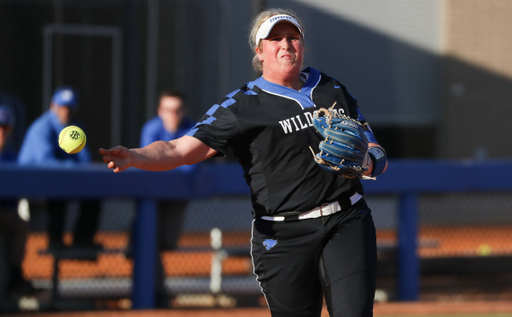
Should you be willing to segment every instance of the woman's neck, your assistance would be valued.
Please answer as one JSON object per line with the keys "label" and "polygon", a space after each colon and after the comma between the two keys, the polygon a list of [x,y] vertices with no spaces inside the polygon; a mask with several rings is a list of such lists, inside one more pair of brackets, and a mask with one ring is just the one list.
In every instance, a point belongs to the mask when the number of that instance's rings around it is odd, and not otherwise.
{"label": "woman's neck", "polygon": [[267,74],[263,74],[263,78],[268,81],[276,84],[280,85],[299,91],[302,87],[304,83],[303,82],[300,78],[300,76],[290,76],[285,77],[279,76],[280,77],[274,76],[270,76]]}

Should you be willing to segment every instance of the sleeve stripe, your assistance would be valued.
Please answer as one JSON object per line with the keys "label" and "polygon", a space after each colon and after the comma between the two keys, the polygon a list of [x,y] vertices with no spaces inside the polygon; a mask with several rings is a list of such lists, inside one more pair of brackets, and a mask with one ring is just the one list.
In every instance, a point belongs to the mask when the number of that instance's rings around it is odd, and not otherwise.
{"label": "sleeve stripe", "polygon": [[212,116],[209,117],[209,118],[201,122],[201,124],[205,124],[210,125],[218,118],[216,118]]}
{"label": "sleeve stripe", "polygon": [[216,110],[220,107],[218,104],[216,104],[210,108],[206,113],[206,115],[210,115],[210,116],[214,114]]}
{"label": "sleeve stripe", "polygon": [[220,105],[224,108],[226,108],[234,104],[235,102],[236,104],[236,100],[232,98],[229,98],[229,99],[225,101]]}
{"label": "sleeve stripe", "polygon": [[227,95],[226,96],[226,97],[231,98],[235,95],[241,90],[239,89],[233,91]]}
{"label": "sleeve stripe", "polygon": [[190,131],[185,134],[188,136],[193,136],[198,130],[199,129],[195,127],[190,130]]}
{"label": "sleeve stripe", "polygon": [[256,92],[252,90],[247,90],[249,91],[244,91],[244,94],[247,95],[257,95],[257,94]]}

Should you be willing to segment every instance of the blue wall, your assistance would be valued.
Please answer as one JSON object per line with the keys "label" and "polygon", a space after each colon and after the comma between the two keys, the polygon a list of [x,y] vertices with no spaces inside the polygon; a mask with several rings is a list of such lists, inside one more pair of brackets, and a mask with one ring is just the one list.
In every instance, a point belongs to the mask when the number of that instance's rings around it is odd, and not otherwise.
{"label": "blue wall", "polygon": [[[160,172],[151,172],[132,169],[118,174],[114,173],[103,165],[87,165],[70,168],[60,168],[22,167],[14,165],[0,165],[0,197],[33,198],[104,198],[121,197],[137,199],[136,243],[137,247],[134,256],[134,285],[133,300],[134,308],[154,308],[154,276],[150,276],[154,268],[156,209],[155,200],[166,198],[179,198],[194,199],[230,195],[248,195],[249,191],[239,165],[234,163],[222,163],[218,164],[203,164],[194,175],[176,171]],[[387,172],[379,177],[377,181],[363,181],[366,194],[391,194],[400,195],[400,205],[397,219],[399,262],[398,292],[400,300],[416,300],[419,292],[419,260],[417,256],[417,231],[418,225],[417,196],[421,193],[462,192],[500,192],[512,190],[512,161],[398,161],[391,161]]]}

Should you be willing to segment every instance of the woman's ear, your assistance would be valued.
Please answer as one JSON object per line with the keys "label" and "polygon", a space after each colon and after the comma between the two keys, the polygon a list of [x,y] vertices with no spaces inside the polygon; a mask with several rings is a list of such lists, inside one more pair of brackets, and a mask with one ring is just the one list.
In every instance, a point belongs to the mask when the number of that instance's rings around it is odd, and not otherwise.
{"label": "woman's ear", "polygon": [[255,50],[258,57],[258,59],[260,62],[264,60],[263,59],[262,49],[259,48],[261,47],[256,47]]}

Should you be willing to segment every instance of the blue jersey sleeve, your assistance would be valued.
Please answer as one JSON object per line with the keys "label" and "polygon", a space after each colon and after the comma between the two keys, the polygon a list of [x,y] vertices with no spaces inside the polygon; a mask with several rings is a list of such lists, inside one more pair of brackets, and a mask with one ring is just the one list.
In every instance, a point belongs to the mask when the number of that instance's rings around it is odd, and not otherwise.
{"label": "blue jersey sleeve", "polygon": [[370,143],[374,143],[378,144],[378,143],[374,134],[361,111],[360,111],[359,107],[357,110],[358,116],[357,120],[362,122],[366,123],[365,127],[366,127],[364,131],[365,135]]}
{"label": "blue jersey sleeve", "polygon": [[213,149],[217,151],[222,155],[226,155],[231,142],[239,136],[243,132],[232,109],[236,108],[235,104],[238,102],[231,97],[237,92],[228,95],[222,103],[212,106],[196,125],[186,134],[195,137]]}

